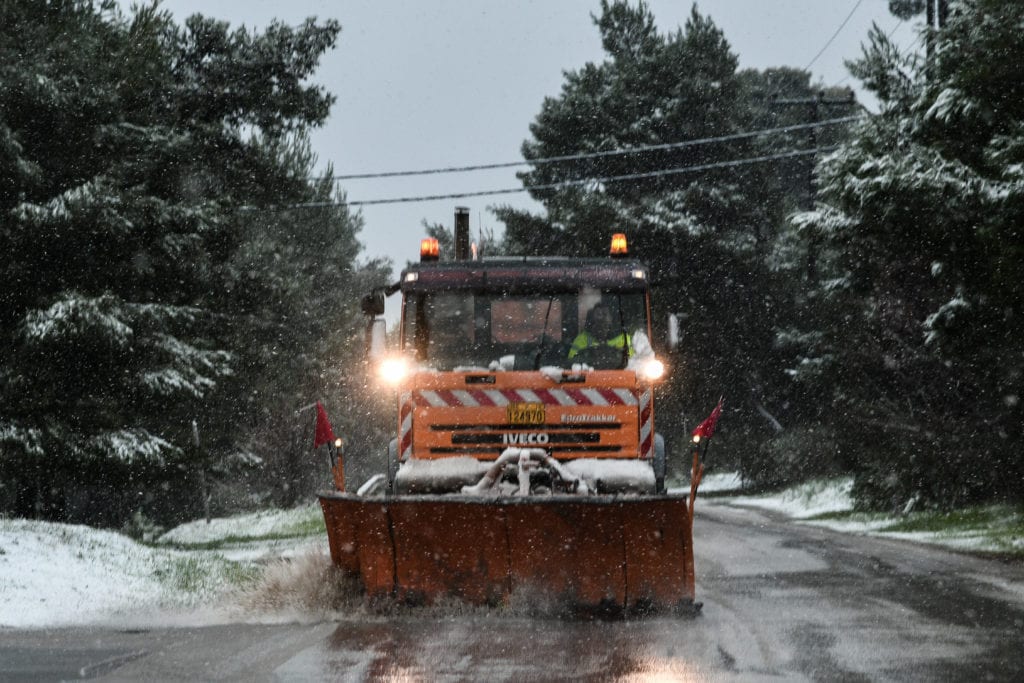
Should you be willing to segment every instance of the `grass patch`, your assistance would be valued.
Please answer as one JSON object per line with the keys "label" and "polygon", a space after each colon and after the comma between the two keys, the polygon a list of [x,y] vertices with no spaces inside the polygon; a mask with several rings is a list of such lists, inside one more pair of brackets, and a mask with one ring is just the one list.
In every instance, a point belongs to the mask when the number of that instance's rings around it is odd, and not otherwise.
{"label": "grass patch", "polygon": [[197,592],[209,585],[212,572],[209,560],[205,561],[197,557],[187,557],[185,558],[172,558],[166,565],[159,567],[154,571],[154,575],[162,582],[177,590],[192,593]]}
{"label": "grass patch", "polygon": [[990,531],[996,529],[1015,531],[1024,537],[1024,510],[1007,506],[990,506],[979,508],[970,508],[948,512],[921,512],[913,513],[893,524],[885,527],[883,531],[906,532],[961,533],[975,531]]}
{"label": "grass patch", "polygon": [[807,521],[827,521],[871,525],[871,532],[918,534],[926,537],[918,540],[931,540],[972,552],[991,553],[1015,557],[1024,557],[1024,507],[1003,505],[966,508],[950,512],[926,511],[913,512],[899,518],[885,513],[843,511],[823,513],[812,517]]}
{"label": "grass patch", "polygon": [[997,505],[946,512],[925,512],[913,513],[906,518],[881,528],[885,532],[930,533],[941,539],[960,540],[971,543],[979,550],[1020,557],[1024,557],[1024,507]]}
{"label": "grass patch", "polygon": [[291,524],[284,527],[282,532],[291,534],[292,537],[297,536],[304,536],[317,535],[326,532],[325,519],[321,508],[317,507],[312,511],[308,517],[297,520]]}
{"label": "grass patch", "polygon": [[245,563],[231,562],[227,561],[223,569],[223,575],[226,582],[232,586],[243,588],[249,587],[262,577],[263,573],[263,569],[251,563]]}
{"label": "grass patch", "polygon": [[225,587],[245,587],[255,582],[261,576],[261,568],[247,563],[240,563],[216,557],[193,556],[195,557],[172,557],[154,570],[154,576],[163,584],[176,591],[196,595],[206,595],[220,592]]}
{"label": "grass patch", "polygon": [[219,550],[249,543],[295,539],[326,534],[326,526],[321,518],[319,527],[308,531],[300,531],[276,532],[255,536],[246,536],[230,535],[220,539],[202,542],[182,542],[164,541],[157,543],[149,543],[152,547],[165,548],[171,548],[179,550]]}
{"label": "grass patch", "polygon": [[840,510],[821,513],[806,518],[807,521],[829,521],[852,522],[861,522],[865,523],[876,522],[883,522],[891,517],[883,513],[862,512],[847,510]]}
{"label": "grass patch", "polygon": [[278,541],[325,535],[326,531],[323,514],[319,505],[284,511],[266,511],[246,514],[230,518],[215,519],[209,526],[199,520],[182,525],[149,544],[153,547],[172,548],[182,550],[220,550],[249,543]]}

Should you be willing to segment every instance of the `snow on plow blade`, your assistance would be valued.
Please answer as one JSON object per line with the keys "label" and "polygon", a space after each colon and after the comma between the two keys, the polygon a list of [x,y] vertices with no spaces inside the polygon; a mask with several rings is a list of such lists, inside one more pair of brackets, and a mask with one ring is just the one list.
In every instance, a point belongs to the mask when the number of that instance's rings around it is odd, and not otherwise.
{"label": "snow on plow blade", "polygon": [[536,595],[555,604],[579,610],[639,612],[682,610],[693,607],[694,591],[693,557],[686,496],[665,495],[630,498],[606,496],[560,496],[493,499],[474,496],[405,496],[398,498],[368,498],[334,492],[320,494],[333,562],[349,574],[359,576],[370,598],[389,598],[411,603],[429,603],[448,595],[478,604],[500,604],[520,594]]}

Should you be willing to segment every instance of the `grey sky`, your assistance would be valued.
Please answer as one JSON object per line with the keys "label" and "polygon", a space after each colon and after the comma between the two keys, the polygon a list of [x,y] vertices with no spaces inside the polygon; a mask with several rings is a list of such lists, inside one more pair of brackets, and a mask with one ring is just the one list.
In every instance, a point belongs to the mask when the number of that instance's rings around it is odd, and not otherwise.
{"label": "grey sky", "polygon": [[[589,15],[599,10],[599,0],[443,0],[415,2],[391,0],[292,0],[285,2],[250,0],[167,0],[162,4],[180,21],[194,12],[261,29],[274,18],[293,24],[312,16],[337,18],[343,27],[338,46],[322,60],[316,80],[339,98],[325,127],[312,135],[321,166],[331,162],[337,174],[445,167],[520,160],[519,148],[545,97],[559,94],[564,72],[604,58],[597,30]],[[697,7],[714,19],[739,57],[741,67],[807,66],[856,5],[858,0],[704,0]],[[390,256],[398,267],[417,257],[422,219],[451,225],[455,205],[470,207],[473,230],[499,227],[486,207],[503,203],[540,210],[524,193],[510,195],[363,207],[365,256]],[[520,187],[512,168],[495,171],[345,182],[350,201]],[[846,72],[842,60],[857,57],[873,20],[889,33],[900,22],[887,12],[888,0],[862,0],[845,27],[811,67],[812,81],[860,87]],[[687,20],[692,4],[689,0],[649,0],[660,32],[673,31]],[[914,26],[909,22],[898,27],[894,37],[904,48],[915,42]]]}

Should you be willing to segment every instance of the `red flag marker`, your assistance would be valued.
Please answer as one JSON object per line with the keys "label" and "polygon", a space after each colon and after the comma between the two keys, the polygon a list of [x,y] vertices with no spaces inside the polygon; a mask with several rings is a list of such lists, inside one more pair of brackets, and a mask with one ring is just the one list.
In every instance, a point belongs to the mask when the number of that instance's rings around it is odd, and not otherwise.
{"label": "red flag marker", "polygon": [[696,440],[709,438],[713,435],[716,425],[721,413],[724,398],[720,398],[718,403],[709,416],[694,429],[691,436]]}
{"label": "red flag marker", "polygon": [[336,440],[325,410],[319,400],[316,404],[317,412],[315,432],[313,447],[314,449],[326,443],[332,443]]}
{"label": "red flag marker", "polygon": [[[689,509],[688,521],[692,530],[696,494],[704,473],[704,465],[701,461],[700,448],[701,439],[709,439],[713,434],[722,410],[724,397],[721,397],[718,403],[709,416],[692,431],[692,444],[693,458],[691,471],[690,492],[688,503]],[[704,453],[706,457],[709,441],[704,442]]]}

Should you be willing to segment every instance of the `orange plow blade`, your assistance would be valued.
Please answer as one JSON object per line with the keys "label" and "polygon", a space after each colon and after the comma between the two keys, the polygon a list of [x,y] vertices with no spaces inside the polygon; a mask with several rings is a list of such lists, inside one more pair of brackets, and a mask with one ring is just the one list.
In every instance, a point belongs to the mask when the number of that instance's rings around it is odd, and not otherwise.
{"label": "orange plow blade", "polygon": [[557,496],[494,499],[469,496],[405,496],[393,498],[367,498],[336,492],[320,494],[334,564],[360,578],[370,598],[392,598],[411,603],[430,603],[447,595],[477,604],[503,604],[520,593],[538,596],[573,609],[634,612],[682,610],[693,608],[694,592],[692,533],[685,496],[665,495],[633,498],[605,496]]}

